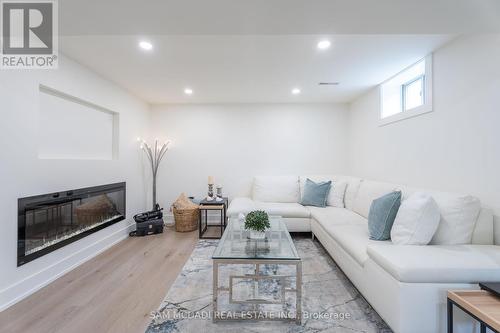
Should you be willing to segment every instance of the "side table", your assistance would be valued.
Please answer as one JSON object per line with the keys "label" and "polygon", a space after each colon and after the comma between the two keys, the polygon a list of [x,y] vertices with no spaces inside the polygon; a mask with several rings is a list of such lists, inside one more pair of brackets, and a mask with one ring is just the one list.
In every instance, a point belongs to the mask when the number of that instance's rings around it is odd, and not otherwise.
{"label": "side table", "polygon": [[[200,212],[199,219],[199,239],[220,239],[224,232],[225,228],[227,224],[227,216],[228,198],[224,197],[222,201],[216,201],[215,199],[211,201],[206,200],[206,198],[199,202],[199,208]],[[209,225],[208,220],[208,211],[218,211],[220,214],[220,223],[216,225]],[[220,229],[220,235],[212,236],[205,236],[205,234],[209,228],[213,228]]]}
{"label": "side table", "polygon": [[458,291],[448,291],[447,298],[447,333],[453,333],[453,305],[458,307],[480,323],[480,333],[486,333],[487,328],[493,332],[500,332],[500,298],[485,290],[460,290]]}

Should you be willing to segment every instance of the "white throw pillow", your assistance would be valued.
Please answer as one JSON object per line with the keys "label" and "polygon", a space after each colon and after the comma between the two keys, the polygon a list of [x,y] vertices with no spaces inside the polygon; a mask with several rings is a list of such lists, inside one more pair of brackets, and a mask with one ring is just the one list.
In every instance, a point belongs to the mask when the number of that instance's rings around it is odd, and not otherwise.
{"label": "white throw pillow", "polygon": [[472,235],[481,207],[479,199],[469,195],[460,195],[449,193],[438,192],[431,193],[439,207],[441,214],[441,219],[438,228],[430,244],[447,245],[470,244],[472,240]]}
{"label": "white throw pillow", "polygon": [[253,191],[253,197],[254,201],[271,202],[292,203],[296,203],[300,201],[299,192],[299,180],[298,176],[254,176]]}
{"label": "white throw pillow", "polygon": [[344,197],[348,182],[344,181],[332,181],[332,185],[327,201],[327,205],[330,206],[336,207],[343,208],[345,207],[344,202]]}
{"label": "white throw pillow", "polygon": [[435,200],[430,195],[423,192],[416,192],[402,202],[397,214],[391,230],[391,239],[394,244],[405,245],[427,245],[431,240],[439,226],[440,218],[440,210]]}

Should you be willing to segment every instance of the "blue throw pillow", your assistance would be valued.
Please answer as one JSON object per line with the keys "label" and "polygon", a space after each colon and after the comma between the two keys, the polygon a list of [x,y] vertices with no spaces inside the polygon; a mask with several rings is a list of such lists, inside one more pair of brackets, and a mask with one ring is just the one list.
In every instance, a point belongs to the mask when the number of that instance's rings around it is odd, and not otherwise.
{"label": "blue throw pillow", "polygon": [[316,183],[307,178],[305,185],[304,192],[301,203],[302,205],[309,206],[325,207],[327,200],[331,187],[332,181]]}
{"label": "blue throw pillow", "polygon": [[368,218],[368,226],[370,239],[375,240],[386,240],[390,239],[390,232],[398,211],[401,204],[401,191],[397,191],[385,195],[374,200],[371,205]]}

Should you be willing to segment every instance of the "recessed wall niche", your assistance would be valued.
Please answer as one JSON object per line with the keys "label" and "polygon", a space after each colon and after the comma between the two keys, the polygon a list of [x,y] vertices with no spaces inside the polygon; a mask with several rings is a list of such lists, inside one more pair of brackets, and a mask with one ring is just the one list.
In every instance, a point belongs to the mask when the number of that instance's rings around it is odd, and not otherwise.
{"label": "recessed wall niche", "polygon": [[118,150],[119,114],[93,103],[40,84],[39,89],[38,155],[39,159],[68,159],[91,160],[110,160],[118,158]]}

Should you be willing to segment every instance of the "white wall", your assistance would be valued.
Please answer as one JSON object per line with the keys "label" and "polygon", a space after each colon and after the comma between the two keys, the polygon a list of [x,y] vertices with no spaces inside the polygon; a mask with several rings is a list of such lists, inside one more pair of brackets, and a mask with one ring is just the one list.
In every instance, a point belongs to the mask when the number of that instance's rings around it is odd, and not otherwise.
{"label": "white wall", "polygon": [[485,206],[493,208],[496,214],[500,214],[500,75],[500,35],[475,35],[456,39],[435,52],[433,64],[434,78],[434,112],[381,127],[378,126],[379,108],[378,89],[374,89],[356,101],[351,106],[350,121],[350,149],[349,166],[352,174],[370,179],[382,180],[410,185],[471,194],[478,196]]}
{"label": "white wall", "polygon": [[[137,146],[136,137],[145,134],[150,124],[149,106],[85,68],[61,55],[60,60],[60,68],[56,70],[14,71],[0,71],[0,139],[2,150],[0,154],[0,295],[0,310],[34,291],[80,263],[127,236],[127,228],[131,222],[132,215],[146,208],[146,186],[144,180],[145,171],[143,161]],[[17,199],[21,197],[122,181],[127,181],[127,219],[26,264],[16,268],[17,248]],[[38,104],[39,100],[39,83],[119,113],[119,157],[114,160],[44,160],[38,158],[38,140],[40,136]]]}
{"label": "white wall", "polygon": [[[429,188],[474,194],[500,214],[500,153],[498,96],[500,89],[500,36],[463,37],[438,50],[434,56],[434,112],[382,127],[378,126],[379,107],[378,91],[374,89],[350,105],[259,105],[166,105],[153,107],[151,112],[146,104],[62,55],[59,70],[21,71],[0,71],[0,140],[3,149],[0,153],[0,219],[2,227],[0,238],[0,310],[25,296],[114,243],[127,236],[127,228],[133,214],[149,207],[149,169],[137,147],[136,136],[168,138],[174,142],[161,167],[158,186],[159,202],[167,208],[181,192],[199,196],[206,195],[207,175],[213,175],[229,197],[250,194],[252,176],[259,174],[322,174],[341,173]],[[127,220],[114,225],[18,268],[16,264],[17,214],[17,198],[31,195],[121,181],[127,181]],[[119,113],[119,157],[113,160],[42,160],[37,158],[39,83]]]}
{"label": "white wall", "polygon": [[222,185],[224,193],[230,197],[250,194],[252,176],[257,175],[267,175],[290,174],[294,175],[343,173],[347,172],[347,107],[343,105],[330,105],[312,104],[306,105],[264,104],[229,105],[169,105],[152,107],[153,132],[160,138],[169,138],[174,142],[159,172],[158,193],[159,201],[162,206],[168,207],[182,191],[189,195],[204,196],[207,190],[207,178],[210,174],[215,177],[215,182]]}
{"label": "white wall", "polygon": [[87,105],[85,102],[48,89],[40,89],[39,100],[39,128],[45,129],[38,132],[38,156],[42,159],[94,159],[109,160],[114,158],[114,152],[118,145],[114,133],[119,131],[117,123],[119,114]]}

